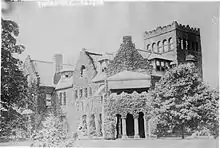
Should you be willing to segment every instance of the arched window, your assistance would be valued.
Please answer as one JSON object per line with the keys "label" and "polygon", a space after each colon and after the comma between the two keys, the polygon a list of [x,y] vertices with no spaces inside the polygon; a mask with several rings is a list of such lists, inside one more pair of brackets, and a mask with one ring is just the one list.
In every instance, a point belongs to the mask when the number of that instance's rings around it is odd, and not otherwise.
{"label": "arched window", "polygon": [[156,43],[153,43],[152,46],[152,51],[156,53],[157,53]]}
{"label": "arched window", "polygon": [[183,39],[183,48],[185,51],[186,47],[186,41],[187,40]]}
{"label": "arched window", "polygon": [[198,43],[196,41],[195,46],[195,51],[198,51],[199,49],[198,50],[199,46],[198,48]]}
{"label": "arched window", "polygon": [[159,53],[163,53],[163,46],[161,41],[160,40],[157,44],[158,50]]}
{"label": "arched window", "polygon": [[150,50],[150,44],[147,45],[147,50]]}
{"label": "arched window", "polygon": [[167,52],[168,50],[168,43],[166,39],[164,40],[163,41],[163,46],[164,52]]}
{"label": "arched window", "polygon": [[85,69],[86,69],[84,65],[82,65],[80,71],[81,76],[82,78],[85,74]]}
{"label": "arched window", "polygon": [[62,105],[62,93],[60,91],[59,95],[60,105]]}
{"label": "arched window", "polygon": [[173,39],[171,38],[173,37],[169,38],[168,42],[169,46],[169,50],[173,50],[174,48]]}
{"label": "arched window", "polygon": [[66,105],[66,92],[64,92],[63,95],[64,95],[63,100],[63,105]]}

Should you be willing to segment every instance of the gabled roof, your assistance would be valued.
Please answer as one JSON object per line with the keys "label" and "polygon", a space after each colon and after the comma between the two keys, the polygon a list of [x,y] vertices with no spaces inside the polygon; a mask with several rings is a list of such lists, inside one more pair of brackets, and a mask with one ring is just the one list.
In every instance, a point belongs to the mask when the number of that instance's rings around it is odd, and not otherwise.
{"label": "gabled roof", "polygon": [[152,52],[140,49],[137,49],[140,54],[141,54],[143,58],[150,60],[157,59],[161,59],[169,61],[173,61],[173,59],[166,57],[160,54],[152,53]]}
{"label": "gabled roof", "polygon": [[61,78],[56,86],[55,90],[56,88],[56,90],[69,88],[73,86],[73,77],[65,78],[67,77],[61,77]]}
{"label": "gabled roof", "polygon": [[150,79],[151,77],[152,76],[145,74],[137,72],[129,71],[124,70],[126,71],[123,71],[112,76],[107,79],[108,81],[112,81],[125,80],[135,80]]}
{"label": "gabled roof", "polygon": [[92,82],[98,82],[106,80],[107,76],[105,72],[101,72],[97,74],[92,80]]}
{"label": "gabled roof", "polygon": [[[32,64],[33,63],[35,70],[38,74],[40,78],[40,86],[48,86],[52,87],[54,86],[53,81],[54,74],[53,67],[53,62],[43,61],[35,60],[31,60]],[[63,69],[69,69],[71,66],[73,70],[73,65],[67,64],[63,64]]]}
{"label": "gabled roof", "polygon": [[165,57],[159,54],[151,53],[147,59],[149,60],[156,59],[161,59],[169,61],[174,61],[172,59]]}

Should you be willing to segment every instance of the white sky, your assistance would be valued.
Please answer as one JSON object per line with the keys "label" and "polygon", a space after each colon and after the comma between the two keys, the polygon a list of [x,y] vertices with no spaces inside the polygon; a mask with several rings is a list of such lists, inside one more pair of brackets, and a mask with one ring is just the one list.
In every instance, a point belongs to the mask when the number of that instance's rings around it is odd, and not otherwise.
{"label": "white sky", "polygon": [[158,26],[162,26],[170,24],[175,20],[182,24],[200,28],[201,33],[201,37],[203,57],[203,63],[204,79],[214,87],[218,87],[218,55],[219,11],[218,12],[219,3],[197,2],[131,2],[127,3],[123,2],[105,2],[103,6],[92,7],[90,6],[79,6],[65,7],[61,6],[46,8],[39,8],[36,2],[25,2],[18,4],[14,4],[13,11],[5,15],[4,18],[9,18],[17,22],[20,27],[19,43],[25,45],[26,49],[22,56],[31,55],[32,59],[51,61],[54,53],[62,53],[64,57],[65,63],[74,63],[79,55],[80,50],[83,48],[87,48],[97,52],[113,52],[118,50],[123,36],[127,35],[131,35],[134,42],[137,48],[144,49],[143,36],[144,31],[154,30]]}

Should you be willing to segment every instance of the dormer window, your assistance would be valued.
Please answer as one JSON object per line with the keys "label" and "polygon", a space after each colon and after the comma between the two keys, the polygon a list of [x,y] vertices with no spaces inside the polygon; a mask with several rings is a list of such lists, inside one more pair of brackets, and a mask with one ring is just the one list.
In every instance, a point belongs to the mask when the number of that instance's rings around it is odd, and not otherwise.
{"label": "dormer window", "polygon": [[86,66],[82,65],[80,71],[81,78],[82,77],[84,77],[86,68],[84,67]]}

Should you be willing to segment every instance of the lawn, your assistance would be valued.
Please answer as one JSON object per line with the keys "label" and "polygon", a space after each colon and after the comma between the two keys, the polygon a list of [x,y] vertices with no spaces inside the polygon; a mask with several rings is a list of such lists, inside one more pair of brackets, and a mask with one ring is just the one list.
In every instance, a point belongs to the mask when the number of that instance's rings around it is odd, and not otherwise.
{"label": "lawn", "polygon": [[[173,139],[155,139],[153,140],[147,139],[145,140],[77,140],[75,144],[76,147],[133,147],[156,148],[218,148],[218,139],[195,139],[191,140]],[[31,141],[15,142],[16,141],[12,142],[0,143],[0,146],[30,146]]]}

